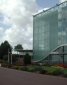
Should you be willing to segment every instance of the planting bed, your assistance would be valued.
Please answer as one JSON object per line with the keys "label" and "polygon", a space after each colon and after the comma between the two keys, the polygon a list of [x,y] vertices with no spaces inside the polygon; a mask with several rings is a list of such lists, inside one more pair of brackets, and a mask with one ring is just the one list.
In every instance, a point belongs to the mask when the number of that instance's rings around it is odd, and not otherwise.
{"label": "planting bed", "polygon": [[[61,64],[57,64],[54,66],[44,66],[40,65],[42,66],[38,65],[40,66],[34,65],[30,65],[24,66],[21,64],[22,65],[19,64],[15,65],[11,65],[13,66],[9,68],[14,69],[24,71],[33,72],[34,73],[48,75],[57,76],[61,77],[59,76],[67,78],[67,65],[63,64],[65,65]],[[10,67],[5,63],[1,65],[4,67]]]}

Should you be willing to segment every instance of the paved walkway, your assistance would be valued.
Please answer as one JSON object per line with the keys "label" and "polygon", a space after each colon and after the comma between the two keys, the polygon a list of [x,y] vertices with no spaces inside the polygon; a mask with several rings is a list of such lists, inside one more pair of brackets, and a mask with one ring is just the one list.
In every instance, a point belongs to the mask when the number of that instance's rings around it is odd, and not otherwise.
{"label": "paved walkway", "polygon": [[0,85],[67,85],[67,78],[57,77],[45,75],[38,74],[26,72],[22,71],[14,70],[6,68],[4,68],[0,67]]}

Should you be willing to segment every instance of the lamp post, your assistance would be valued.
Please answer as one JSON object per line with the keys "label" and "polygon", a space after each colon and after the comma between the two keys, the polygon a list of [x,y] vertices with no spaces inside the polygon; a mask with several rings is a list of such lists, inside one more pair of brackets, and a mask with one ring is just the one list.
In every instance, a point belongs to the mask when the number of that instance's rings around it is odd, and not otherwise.
{"label": "lamp post", "polygon": [[10,48],[10,51],[8,47],[8,64],[9,66],[7,67],[11,67],[12,63],[12,50]]}

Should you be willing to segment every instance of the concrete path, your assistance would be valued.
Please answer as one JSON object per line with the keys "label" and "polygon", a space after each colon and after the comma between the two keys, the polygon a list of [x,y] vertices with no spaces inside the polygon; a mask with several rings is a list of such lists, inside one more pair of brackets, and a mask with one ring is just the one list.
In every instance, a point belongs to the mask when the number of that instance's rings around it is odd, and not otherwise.
{"label": "concrete path", "polygon": [[57,77],[45,75],[38,74],[32,73],[21,71],[11,69],[5,68],[0,67],[0,85],[67,85],[67,78]]}

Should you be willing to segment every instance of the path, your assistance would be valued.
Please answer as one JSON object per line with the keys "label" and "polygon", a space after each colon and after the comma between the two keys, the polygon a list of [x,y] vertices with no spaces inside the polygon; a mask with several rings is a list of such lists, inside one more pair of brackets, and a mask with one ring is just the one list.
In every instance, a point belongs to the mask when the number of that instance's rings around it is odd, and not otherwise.
{"label": "path", "polygon": [[67,85],[67,78],[58,77],[45,75],[38,74],[32,73],[21,71],[11,69],[5,68],[0,67],[0,85]]}

